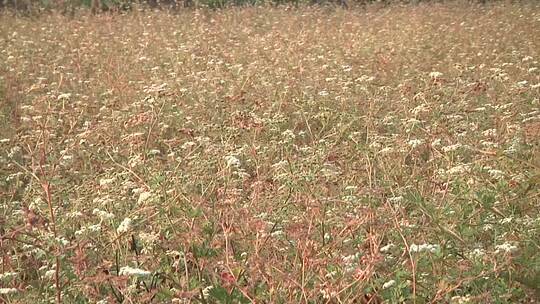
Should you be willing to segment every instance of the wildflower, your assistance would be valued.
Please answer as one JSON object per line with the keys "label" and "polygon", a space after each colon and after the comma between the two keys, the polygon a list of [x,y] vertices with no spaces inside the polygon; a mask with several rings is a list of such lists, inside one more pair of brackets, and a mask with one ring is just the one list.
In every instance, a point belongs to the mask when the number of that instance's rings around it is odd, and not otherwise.
{"label": "wildflower", "polygon": [[209,297],[210,293],[210,291],[215,287],[211,285],[206,287],[202,290],[202,292],[205,297]]}
{"label": "wildflower", "polygon": [[442,77],[443,75],[443,73],[435,71],[432,72],[431,73],[430,71],[429,76],[434,79],[438,79]]}
{"label": "wildflower", "polygon": [[295,135],[293,131],[288,129],[282,132],[282,136],[286,139],[291,140],[295,139],[296,136]]}
{"label": "wildflower", "polygon": [[519,87],[525,87],[528,83],[528,81],[524,80],[522,81],[520,81],[515,84]]}
{"label": "wildflower", "polygon": [[47,279],[52,279],[54,276],[56,272],[54,269],[50,269],[45,272],[43,277]]}
{"label": "wildflower", "polygon": [[499,180],[504,178],[504,172],[500,170],[494,169],[489,169],[488,172],[490,176],[494,179],[495,179]]}
{"label": "wildflower", "polygon": [[447,146],[446,146],[442,148],[443,152],[447,153],[448,152],[452,152],[457,150],[463,146],[459,143],[456,144],[451,145]]}
{"label": "wildflower", "polygon": [[153,194],[152,193],[148,191],[144,191],[139,194],[138,203],[139,204],[140,204],[144,203],[148,201],[152,198]]}
{"label": "wildflower", "polygon": [[58,94],[57,99],[58,101],[63,100],[69,100],[71,98],[71,94],[69,93],[64,93],[59,95]]}
{"label": "wildflower", "polygon": [[395,204],[399,203],[403,201],[403,197],[401,196],[395,196],[397,197],[392,197],[388,198],[388,201],[391,203]]}
{"label": "wildflower", "polygon": [[497,132],[496,129],[488,129],[484,131],[483,130],[482,134],[487,137],[492,137],[496,136]]}
{"label": "wildflower", "polygon": [[0,288],[0,294],[4,295],[8,294],[15,293],[18,291],[16,288]]}
{"label": "wildflower", "polygon": [[149,151],[148,154],[151,155],[158,155],[162,152],[161,151],[157,149],[153,149]]}
{"label": "wildflower", "polygon": [[323,90],[319,92],[318,95],[322,96],[326,96],[330,94],[325,90]]}
{"label": "wildflower", "polygon": [[391,243],[389,244],[388,244],[380,248],[380,252],[385,253],[389,251],[394,247],[395,247],[395,245]]}
{"label": "wildflower", "polygon": [[114,218],[114,214],[108,212],[95,208],[92,213],[95,215],[97,215],[101,220],[105,220]]}
{"label": "wildflower", "polygon": [[281,230],[279,230],[272,232],[270,235],[273,237],[275,237],[283,235],[285,233]]}
{"label": "wildflower", "polygon": [[157,233],[148,233],[142,232],[139,234],[139,238],[140,238],[142,242],[149,244],[156,242],[159,238],[159,234]]}
{"label": "wildflower", "polygon": [[447,171],[448,174],[453,175],[460,175],[466,173],[470,171],[470,169],[468,165],[462,164],[463,165],[458,165],[453,167],[448,170]]}
{"label": "wildflower", "polygon": [[227,165],[227,167],[233,167],[238,168],[241,166],[241,162],[240,161],[236,156],[232,155],[229,155],[224,157]]}
{"label": "wildflower", "polygon": [[132,226],[131,227],[132,221],[130,218],[126,217],[120,224],[117,229],[117,233],[121,234],[126,232],[130,230]]}
{"label": "wildflower", "polygon": [[336,296],[338,294],[334,291],[328,291],[324,289],[321,289],[320,292],[323,299],[329,300]]}
{"label": "wildflower", "polygon": [[469,303],[471,302],[471,298],[470,295],[465,295],[467,296],[455,296],[451,298],[451,302],[449,303],[456,304],[462,304]]}
{"label": "wildflower", "polygon": [[182,144],[181,148],[185,150],[186,149],[191,148],[191,147],[196,145],[196,143],[191,141],[187,141],[189,142],[184,142],[186,143]]}
{"label": "wildflower", "polygon": [[415,148],[423,143],[423,141],[419,139],[411,139],[413,140],[409,140],[408,143],[409,146],[414,149]]}
{"label": "wildflower", "polygon": [[100,179],[99,181],[99,185],[102,186],[106,186],[113,183],[115,180],[115,178],[109,178],[107,179],[103,178],[105,179]]}
{"label": "wildflower", "polygon": [[382,289],[386,289],[391,287],[395,285],[396,283],[396,281],[395,280],[392,280],[385,282],[382,287]]}
{"label": "wildflower", "polygon": [[409,249],[411,253],[418,252],[428,252],[433,253],[437,252],[440,248],[440,246],[435,244],[429,244],[425,243],[427,244],[415,245],[417,244],[412,244]]}
{"label": "wildflower", "polygon": [[342,257],[343,262],[348,265],[349,265],[357,261],[360,257],[360,253],[356,253],[356,254],[345,256]]}
{"label": "wildflower", "polygon": [[8,272],[0,274],[0,280],[5,279],[9,279],[18,275],[18,273],[16,272]]}
{"label": "wildflower", "polygon": [[470,255],[472,255],[470,256],[477,259],[485,255],[485,251],[484,250],[480,248],[477,248],[473,250]]}
{"label": "wildflower", "polygon": [[506,242],[498,246],[497,244],[495,247],[495,253],[512,253],[517,251],[518,249],[518,247],[510,243]]}
{"label": "wildflower", "polygon": [[129,266],[126,266],[119,269],[119,275],[124,276],[128,276],[145,277],[150,275],[152,273],[149,271],[137,268],[133,268]]}

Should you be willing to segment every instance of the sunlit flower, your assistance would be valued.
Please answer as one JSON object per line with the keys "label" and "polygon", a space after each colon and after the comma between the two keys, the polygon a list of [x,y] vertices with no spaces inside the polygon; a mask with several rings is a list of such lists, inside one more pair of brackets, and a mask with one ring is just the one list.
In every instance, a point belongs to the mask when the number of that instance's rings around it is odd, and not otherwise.
{"label": "sunlit flower", "polygon": [[96,215],[102,220],[106,220],[114,218],[114,214],[108,212],[95,208],[92,213],[95,215]]}
{"label": "sunlit flower", "polygon": [[386,282],[382,285],[382,289],[386,289],[391,287],[395,285],[396,283],[396,281],[395,280],[391,280]]}
{"label": "sunlit flower", "polygon": [[153,196],[152,192],[146,191],[139,193],[138,204],[146,203],[144,202],[150,201]]}
{"label": "sunlit flower", "polygon": [[0,288],[0,294],[1,294],[5,295],[15,293],[19,291],[15,288]]}
{"label": "sunlit flower", "polygon": [[238,168],[241,166],[241,162],[240,161],[236,156],[232,155],[229,155],[224,157],[227,165],[227,167],[233,167]]}
{"label": "sunlit flower", "polygon": [[151,275],[151,272],[149,271],[137,268],[133,268],[129,266],[126,266],[119,269],[119,275],[124,276],[128,276],[145,277]]}
{"label": "sunlit flower", "polygon": [[441,78],[443,75],[443,73],[435,71],[431,72],[430,71],[429,75],[431,78],[436,79]]}
{"label": "sunlit flower", "polygon": [[215,287],[211,285],[206,287],[202,290],[202,292],[205,297],[209,297],[210,295],[210,291]]}
{"label": "sunlit flower", "polygon": [[498,246],[497,244],[495,247],[495,253],[512,253],[517,251],[518,249],[518,247],[510,243],[506,242]]}
{"label": "sunlit flower", "polygon": [[412,139],[408,141],[408,145],[412,147],[410,148],[414,148],[413,149],[417,147],[423,143],[423,141],[419,139]]}
{"label": "sunlit flower", "polygon": [[121,234],[126,232],[130,230],[132,226],[132,219],[131,219],[128,217],[126,217],[120,224],[117,229],[117,233]]}
{"label": "sunlit flower", "polygon": [[413,243],[414,244],[411,244],[409,248],[411,253],[420,252],[428,252],[433,253],[437,252],[440,248],[440,246],[436,244],[423,244],[417,245]]}

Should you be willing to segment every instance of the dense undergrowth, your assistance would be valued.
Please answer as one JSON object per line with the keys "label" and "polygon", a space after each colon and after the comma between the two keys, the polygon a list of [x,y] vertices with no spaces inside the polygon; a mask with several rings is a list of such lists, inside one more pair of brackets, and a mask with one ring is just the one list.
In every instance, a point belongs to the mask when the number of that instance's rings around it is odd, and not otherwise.
{"label": "dense undergrowth", "polygon": [[539,301],[540,271],[539,162],[540,98],[540,7],[536,4],[500,4],[479,7],[460,4],[376,7],[357,10],[247,8],[216,11],[150,12],[70,18],[50,13],[36,19],[0,15],[0,302],[11,303],[172,303],[379,303],[533,303]]}

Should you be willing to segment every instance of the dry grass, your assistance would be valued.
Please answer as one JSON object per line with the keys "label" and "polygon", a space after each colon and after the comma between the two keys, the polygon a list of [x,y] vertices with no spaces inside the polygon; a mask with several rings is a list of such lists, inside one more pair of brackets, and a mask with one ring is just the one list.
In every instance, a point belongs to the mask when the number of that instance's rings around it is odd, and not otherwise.
{"label": "dry grass", "polygon": [[376,303],[509,303],[538,301],[540,280],[539,153],[538,137],[540,77],[540,7],[536,4],[500,4],[480,7],[461,4],[409,6],[346,11],[258,8],[184,12],[177,15],[132,12],[126,15],[82,16],[73,20],[51,14],[34,20],[0,16],[0,176],[0,268],[0,303],[31,303],[61,301],[68,303],[240,303]]}

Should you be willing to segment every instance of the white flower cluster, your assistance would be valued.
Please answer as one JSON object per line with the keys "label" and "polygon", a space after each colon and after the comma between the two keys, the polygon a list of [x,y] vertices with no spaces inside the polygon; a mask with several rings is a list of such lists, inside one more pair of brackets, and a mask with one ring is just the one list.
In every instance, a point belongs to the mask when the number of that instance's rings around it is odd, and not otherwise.
{"label": "white flower cluster", "polygon": [[96,215],[102,220],[106,220],[111,219],[115,217],[114,214],[110,213],[106,211],[101,210],[97,208],[95,208],[92,213],[95,215]]}
{"label": "white flower cluster", "polygon": [[0,294],[7,295],[7,294],[16,293],[18,290],[15,288],[0,288]]}
{"label": "white flower cluster", "polygon": [[231,167],[238,168],[241,166],[241,162],[240,161],[236,156],[232,155],[228,155],[224,157],[225,161],[227,165],[227,167]]}
{"label": "white flower cluster", "polygon": [[0,280],[6,279],[10,279],[18,275],[18,273],[16,272],[4,272],[6,273],[1,273],[0,276]]}
{"label": "white flower cluster", "polygon": [[440,246],[436,244],[422,244],[418,245],[413,243],[413,244],[410,245],[410,249],[409,247],[411,253],[422,252],[428,252],[433,253],[437,252],[440,248]]}
{"label": "white flower cluster", "polygon": [[385,282],[382,287],[382,289],[387,289],[395,285],[396,283],[396,281],[394,280],[390,280],[386,282]]}
{"label": "white flower cluster", "polygon": [[132,219],[128,217],[126,217],[120,224],[117,229],[117,233],[120,234],[127,232],[132,229]]}
{"label": "white flower cluster", "polygon": [[497,244],[495,247],[495,253],[513,253],[517,251],[518,249],[518,247],[510,243],[506,242],[498,246]]}
{"label": "white flower cluster", "polygon": [[151,272],[149,271],[137,268],[133,268],[129,266],[125,266],[125,267],[120,268],[119,273],[120,276],[128,276],[145,277],[151,275]]}
{"label": "white flower cluster", "polygon": [[146,202],[150,202],[152,200],[153,196],[152,192],[146,191],[144,191],[140,193],[138,199],[138,204],[142,204]]}

